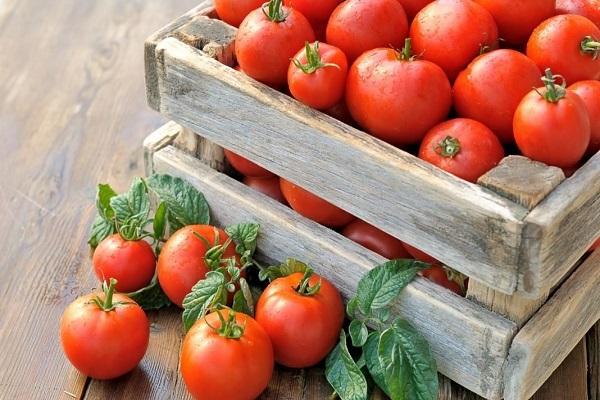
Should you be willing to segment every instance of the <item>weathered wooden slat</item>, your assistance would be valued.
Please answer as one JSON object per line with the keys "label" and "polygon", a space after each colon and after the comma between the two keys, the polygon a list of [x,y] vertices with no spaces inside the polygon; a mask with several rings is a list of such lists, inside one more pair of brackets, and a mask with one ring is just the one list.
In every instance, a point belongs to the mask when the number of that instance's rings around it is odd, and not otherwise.
{"label": "weathered wooden slat", "polygon": [[594,156],[572,176],[567,179],[553,191],[527,216],[523,233],[521,264],[540,267],[521,271],[519,278],[519,289],[534,295],[544,292],[560,281],[581,256],[585,253],[596,238],[600,236],[600,152]]}
{"label": "weathered wooden slat", "polygon": [[[154,165],[157,172],[183,177],[204,193],[211,206],[214,221],[222,226],[246,220],[253,220],[263,225],[259,243],[259,250],[270,258],[300,257],[308,262],[320,273],[332,280],[347,298],[355,292],[357,283],[364,273],[384,259],[340,235],[299,215],[292,210],[228,177],[209,168],[196,159],[172,146],[167,146],[154,155]],[[444,289],[425,279],[419,278],[406,288],[395,307],[397,312],[408,320],[423,333],[431,345],[437,360],[440,372],[466,387],[488,398],[498,398],[501,394],[502,367],[512,338],[516,332],[515,324]]]}
{"label": "weathered wooden slat", "polygon": [[600,400],[600,323],[596,323],[592,329],[588,333],[586,337],[586,341],[588,365],[588,382],[589,400]]}
{"label": "weathered wooden slat", "polygon": [[216,143],[243,155],[274,172],[315,191],[319,195],[372,224],[429,253],[452,267],[505,293],[512,293],[516,287],[518,251],[525,208],[477,186],[458,179],[402,151],[307,107],[205,56],[200,51],[169,37],[157,45],[157,56],[163,63],[159,80],[162,113]]}
{"label": "weathered wooden slat", "polygon": [[527,399],[535,392],[567,356],[586,333],[600,319],[600,251],[595,251],[561,286],[546,303],[517,334],[511,347],[505,371],[505,400]]}

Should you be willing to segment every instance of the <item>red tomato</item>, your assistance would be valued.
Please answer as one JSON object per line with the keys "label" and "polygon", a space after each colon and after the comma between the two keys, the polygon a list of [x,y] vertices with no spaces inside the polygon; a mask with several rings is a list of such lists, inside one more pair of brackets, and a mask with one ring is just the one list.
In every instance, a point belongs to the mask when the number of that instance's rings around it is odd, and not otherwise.
{"label": "red tomato", "polygon": [[358,219],[345,227],[342,232],[343,235],[366,248],[388,259],[393,259],[410,258],[409,254],[405,249],[402,242],[394,237],[363,221]]}
{"label": "red tomato", "polygon": [[458,283],[453,280],[449,279],[447,271],[441,266],[436,265],[422,271],[422,275],[426,278],[437,284],[446,288],[461,296],[465,295],[464,291]]}
{"label": "red tomato", "polygon": [[276,177],[265,178],[245,177],[243,181],[245,185],[246,185],[286,205],[286,201],[281,191],[280,186],[279,177],[275,176]]}
{"label": "red tomato", "polygon": [[517,109],[514,117],[513,128],[517,145],[523,155],[546,164],[561,167],[570,167],[576,164],[583,156],[589,144],[591,131],[590,122],[585,103],[575,92],[554,84],[554,77],[549,69],[544,82],[546,87],[532,91],[524,97]]}
{"label": "red tomato", "polygon": [[[418,143],[429,129],[446,118],[451,106],[451,89],[449,81],[442,70],[436,65],[428,61],[416,60],[411,56],[409,51],[404,55],[392,49],[381,48],[368,51],[358,58],[350,69],[346,90],[346,101],[351,114],[356,121],[371,134],[396,146],[403,146]],[[410,47],[409,38],[406,45]]]}
{"label": "red tomato", "polygon": [[346,225],[354,219],[352,215],[317,196],[286,180],[280,177],[280,184],[281,190],[285,198],[292,208],[300,214],[312,220],[328,227],[338,228]]}
{"label": "red tomato", "polygon": [[[328,280],[313,274],[307,281],[308,287],[303,279],[303,273],[295,273],[286,277],[279,278],[270,283],[259,298],[256,307],[256,320],[266,331],[272,342],[276,361],[285,366],[295,368],[303,368],[315,365],[325,358],[337,342],[344,320],[345,312],[343,303],[339,292]],[[316,293],[311,292],[317,288]]]}
{"label": "red tomato", "polygon": [[406,13],[408,20],[412,21],[418,12],[434,0],[398,0],[403,7]]}
{"label": "red tomato", "polygon": [[428,162],[467,181],[475,183],[478,178],[497,165],[504,156],[504,150],[499,140],[489,128],[477,121],[465,118],[458,118],[443,122],[430,130],[422,141],[419,151],[419,158]]}
{"label": "red tomato", "polygon": [[354,126],[356,122],[352,118],[347,106],[345,100],[344,100],[339,103],[328,109],[323,111],[323,112],[332,117],[336,119],[349,125]]}
{"label": "red tomato", "polygon": [[272,345],[266,332],[257,322],[248,315],[221,310],[222,320],[216,311],[195,322],[183,341],[180,360],[180,371],[188,390],[195,398],[205,400],[247,400],[257,398],[266,388],[271,378],[274,367],[274,359]]}
{"label": "red tomato", "polygon": [[397,0],[347,0],[340,4],[333,12],[329,20],[326,31],[327,42],[341,49],[351,62],[368,50],[380,47],[389,47],[400,48],[403,44],[408,32],[408,23],[405,12]]}
{"label": "red tomato", "polygon": [[556,74],[562,75],[568,84],[583,80],[600,80],[600,29],[587,18],[576,15],[557,15],[541,23],[533,32],[527,44],[527,55],[534,60],[541,70],[549,68]]}
{"label": "red tomato", "polygon": [[583,16],[589,19],[596,24],[596,26],[600,27],[600,0],[556,0],[556,10],[557,14],[574,14]]}
{"label": "red tomato", "polygon": [[295,9],[302,13],[314,26],[326,22],[334,10],[343,0],[317,0],[319,1],[311,0],[284,0],[284,4],[287,6]]}
{"label": "red tomato", "polygon": [[[159,282],[167,297],[175,304],[181,307],[184,298],[198,281],[204,278],[206,274],[210,269],[204,257],[206,252],[215,245],[224,244],[229,238],[226,232],[221,229],[208,225],[191,225],[176,231],[168,240],[163,247],[159,256],[157,268]],[[223,255],[222,260],[237,256],[234,243],[229,243]]]}
{"label": "red tomato", "polygon": [[134,369],[142,359],[148,346],[149,338],[149,322],[142,308],[127,296],[120,294],[114,294],[116,281],[112,279],[110,285],[106,286],[104,293],[92,294],[80,297],[68,306],[64,312],[60,324],[60,337],[63,350],[66,356],[76,369],[83,374],[95,379],[110,379],[118,377]]}
{"label": "red tomato", "polygon": [[540,71],[534,62],[523,54],[513,50],[502,49],[483,54],[470,63],[468,67],[458,75],[453,87],[454,106],[459,116],[474,119],[484,124],[492,130],[503,143],[514,143],[512,124],[514,113],[522,98],[534,87],[538,85],[540,75]]}
{"label": "red tomato", "polygon": [[252,11],[261,7],[265,0],[214,0],[214,7],[220,19],[233,26],[238,27],[247,15]]}
{"label": "red tomato", "polygon": [[560,169],[562,169],[564,174],[567,178],[572,176],[581,166],[580,164],[578,164],[571,166],[567,167],[563,167]]}
{"label": "red tomato", "polygon": [[527,0],[523,1],[505,0],[476,0],[474,1],[486,8],[493,16],[497,24],[500,37],[509,44],[516,45],[524,44],[527,40],[532,32],[542,21],[555,15],[555,0]]}
{"label": "red tomato", "polygon": [[229,163],[233,168],[244,176],[265,178],[270,177],[275,177],[275,174],[245,158],[229,150],[224,149],[224,154],[226,158]]}
{"label": "red tomato", "polygon": [[594,154],[600,150],[600,81],[581,81],[571,85],[568,89],[574,92],[582,99],[586,106],[591,125],[591,136],[590,143],[587,150],[587,154]]}
{"label": "red tomato", "polygon": [[114,277],[118,282],[116,288],[117,291],[127,293],[136,291],[145,287],[150,281],[154,275],[156,264],[155,256],[151,246],[143,240],[129,241],[124,240],[119,233],[110,236],[103,240],[96,248],[93,255],[93,264],[95,273],[99,280],[104,281]]}
{"label": "red tomato", "polygon": [[305,47],[296,54],[290,63],[288,73],[288,86],[293,97],[305,104],[316,109],[323,110],[332,107],[341,101],[344,94],[348,69],[348,65],[346,57],[340,49],[325,43],[316,42],[312,44],[307,43]]}
{"label": "red tomato", "polygon": [[308,20],[299,12],[293,9],[281,6],[281,0],[271,0],[268,5],[263,6],[265,11],[273,7],[273,11],[268,17],[262,8],[252,11],[241,24],[237,33],[235,44],[235,51],[237,60],[242,70],[251,77],[267,84],[279,86],[284,84],[287,79],[287,72],[290,60],[304,44],[315,40],[315,34]]}
{"label": "red tomato", "polygon": [[439,261],[431,256],[430,256],[424,252],[408,244],[403,242],[403,245],[407,252],[416,260],[431,264],[439,264]]}
{"label": "red tomato", "polygon": [[492,16],[486,9],[470,0],[439,0],[433,2],[421,10],[416,16],[411,26],[410,35],[413,40],[414,51],[426,60],[432,61],[441,67],[446,73],[451,81],[485,48],[496,48],[498,38],[498,29]]}

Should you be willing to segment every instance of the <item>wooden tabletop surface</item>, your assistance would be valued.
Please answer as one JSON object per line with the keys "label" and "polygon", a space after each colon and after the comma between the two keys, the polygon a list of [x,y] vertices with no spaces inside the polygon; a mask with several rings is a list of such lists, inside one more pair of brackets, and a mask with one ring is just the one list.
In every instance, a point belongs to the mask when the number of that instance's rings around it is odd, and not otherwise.
{"label": "wooden tabletop surface", "polygon": [[[194,6],[198,0],[55,0],[47,4],[32,0],[5,0],[0,2],[0,230],[4,234],[0,246],[0,399],[179,399],[188,397],[177,371],[179,345],[182,338],[179,313],[172,309],[151,313],[152,330],[150,348],[140,366],[132,373],[112,382],[90,381],[73,369],[62,354],[58,338],[59,319],[65,307],[79,295],[89,292],[98,285],[93,276],[86,242],[88,230],[94,214],[95,184],[107,181],[123,191],[133,176],[142,174],[141,142],[144,137],[165,121],[145,105],[143,70],[143,40],[153,31]],[[597,328],[588,338],[590,346],[582,342],[538,394],[535,399],[561,399],[582,400],[588,398],[586,360],[598,356]],[[319,368],[306,371],[279,370],[262,399],[325,399],[331,393]],[[439,399],[471,399],[476,397],[457,386],[443,382]],[[597,370],[592,373],[590,399],[599,400]]]}

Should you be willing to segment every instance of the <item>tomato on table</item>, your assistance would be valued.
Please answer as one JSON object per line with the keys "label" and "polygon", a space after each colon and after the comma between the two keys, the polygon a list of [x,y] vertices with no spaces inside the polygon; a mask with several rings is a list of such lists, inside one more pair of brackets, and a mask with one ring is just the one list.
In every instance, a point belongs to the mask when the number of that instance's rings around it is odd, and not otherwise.
{"label": "tomato on table", "polygon": [[196,399],[209,400],[247,400],[257,398],[267,387],[274,369],[274,360],[272,344],[265,330],[250,316],[226,310],[211,313],[196,322],[185,337],[182,346],[180,360],[180,371],[188,390]]}
{"label": "tomato on table", "polygon": [[539,83],[540,71],[535,63],[525,55],[514,50],[500,49],[483,54],[470,63],[467,68],[458,75],[453,87],[454,106],[459,116],[473,119],[482,123],[492,130],[504,144],[514,143],[513,129],[512,125],[514,114],[519,103],[528,92]]}
{"label": "tomato on table", "polygon": [[473,183],[481,176],[497,165],[504,156],[504,150],[499,140],[489,128],[477,121],[465,118],[458,118],[443,122],[430,130],[422,141],[419,151],[420,158],[458,177]]}
{"label": "tomato on table", "polygon": [[117,282],[112,278],[109,284],[103,284],[103,293],[86,295],[79,298],[69,305],[64,312],[60,324],[60,339],[64,353],[75,368],[83,374],[95,379],[111,379],[121,376],[134,369],[139,363],[145,354],[149,341],[149,322],[142,308],[126,295],[114,293]]}
{"label": "tomato on table", "polygon": [[[159,284],[171,302],[181,307],[184,298],[198,281],[204,278],[207,272],[213,269],[205,257],[207,251],[217,245],[224,245],[230,238],[224,230],[208,225],[191,225],[180,229],[173,234],[164,245],[159,256],[157,268]],[[224,250],[221,259],[224,260],[235,257],[239,264],[239,258],[235,250],[235,244],[231,241]]]}
{"label": "tomato on table", "polygon": [[436,265],[426,269],[421,272],[422,276],[443,287],[444,287],[461,296],[465,296],[465,291],[461,285],[457,282],[449,277],[449,272],[443,267],[439,265]]}
{"label": "tomato on table", "polygon": [[263,178],[270,177],[275,177],[275,174],[247,159],[229,150],[224,149],[224,154],[227,160],[232,167],[238,172],[245,176],[252,177],[259,177]]}
{"label": "tomato on table", "polygon": [[423,58],[440,66],[446,73],[451,81],[476,57],[485,49],[493,49],[497,47],[498,35],[498,29],[492,15],[482,6],[470,0],[437,0],[428,5],[417,14],[411,26],[410,35],[413,41],[414,52]]}
{"label": "tomato on table", "polygon": [[244,73],[257,80],[273,86],[280,86],[286,83],[290,59],[303,47],[306,41],[311,42],[315,41],[315,34],[309,22],[299,11],[281,5],[282,0],[271,0],[260,8],[253,11],[244,19],[237,32],[235,44],[235,51],[237,60]]}
{"label": "tomato on table", "polygon": [[556,75],[561,75],[568,84],[572,84],[582,80],[600,80],[600,28],[587,18],[577,15],[557,15],[541,23],[533,32],[527,44],[526,55],[533,59],[542,71],[549,67]]}
{"label": "tomato on table", "polygon": [[584,101],[573,91],[566,89],[564,81],[561,86],[556,84],[556,78],[548,68],[543,79],[545,87],[533,90],[524,97],[517,109],[514,117],[513,128],[517,145],[522,154],[534,160],[558,167],[567,168],[577,164],[583,156],[590,143],[591,131],[590,120]]}
{"label": "tomato on table", "polygon": [[284,0],[284,4],[289,7],[297,10],[303,14],[311,23],[314,26],[326,23],[333,11],[343,0],[317,0],[319,1],[311,0]]}
{"label": "tomato on table", "polygon": [[285,199],[281,191],[279,177],[275,176],[273,177],[262,178],[256,177],[246,177],[243,179],[243,183],[248,186],[280,202],[280,203],[287,204]]}
{"label": "tomato on table", "polygon": [[154,275],[156,267],[156,260],[152,247],[146,242],[142,240],[126,240],[118,232],[104,239],[96,248],[93,255],[93,263],[95,274],[101,282],[115,278],[118,282],[116,286],[116,291],[127,293],[136,291],[145,287],[151,280]]}
{"label": "tomato on table", "polygon": [[361,54],[369,50],[380,47],[387,47],[400,48],[408,34],[408,21],[403,8],[397,0],[347,0],[340,4],[331,15],[326,28],[326,42],[342,50],[351,62],[358,58]]}
{"label": "tomato on table", "polygon": [[323,43],[316,42],[312,44],[307,42],[304,49],[300,50],[292,59],[289,66],[287,80],[289,89],[293,97],[305,104],[319,110],[323,110],[333,107],[343,99],[348,71],[348,63],[346,57],[342,51],[336,47]]}
{"label": "tomato on table", "polygon": [[410,258],[410,254],[405,249],[402,242],[394,237],[369,224],[364,221],[357,219],[345,227],[342,231],[343,235],[366,248],[386,258],[391,260],[395,259]]}
{"label": "tomato on table", "polygon": [[261,7],[265,0],[214,0],[214,4],[215,10],[221,20],[235,27],[238,27],[247,15],[252,11]]}
{"label": "tomato on table", "polygon": [[368,51],[358,58],[349,70],[346,91],[346,101],[351,114],[357,123],[373,135],[396,146],[405,146],[418,143],[428,130],[446,118],[451,108],[452,98],[450,83],[441,68],[431,62],[417,59],[412,55],[410,39],[406,39],[404,48],[401,52],[388,48],[381,48]]}
{"label": "tomato on table", "polygon": [[404,242],[403,241],[403,245],[406,250],[414,259],[430,264],[439,264],[440,262],[436,259],[424,252]]}
{"label": "tomato on table", "polygon": [[596,26],[600,27],[600,0],[556,0],[556,14],[574,14],[583,16],[589,19],[596,24]]}
{"label": "tomato on table", "polygon": [[587,80],[589,81],[580,81],[568,87],[569,90],[577,94],[582,99],[586,106],[590,120],[591,133],[590,142],[586,153],[589,155],[593,155],[600,150],[600,81]]}
{"label": "tomato on table", "polygon": [[260,297],[256,306],[256,320],[266,331],[272,342],[276,361],[285,366],[295,368],[305,368],[315,365],[325,358],[338,341],[340,332],[344,321],[345,311],[340,293],[328,280],[315,274],[298,272],[275,280],[269,284]]}
{"label": "tomato on table", "polygon": [[492,15],[497,24],[500,38],[509,44],[514,45],[524,44],[527,40],[535,28],[543,21],[555,15],[555,0],[527,0],[523,1],[505,0],[474,0],[488,10]]}
{"label": "tomato on table", "polygon": [[280,177],[280,187],[283,194],[289,205],[300,214],[308,218],[325,226],[333,228],[339,228],[345,226],[356,218],[350,214],[304,189]]}

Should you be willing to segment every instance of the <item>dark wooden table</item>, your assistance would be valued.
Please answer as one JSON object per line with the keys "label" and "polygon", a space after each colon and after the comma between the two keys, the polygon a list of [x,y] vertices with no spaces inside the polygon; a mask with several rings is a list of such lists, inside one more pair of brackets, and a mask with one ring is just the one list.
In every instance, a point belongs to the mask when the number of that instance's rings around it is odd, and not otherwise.
{"label": "dark wooden table", "polygon": [[[188,398],[177,371],[179,345],[182,338],[179,313],[172,309],[151,313],[152,332],[149,350],[139,368],[121,379],[109,382],[90,381],[73,369],[62,355],[58,338],[58,323],[63,310],[72,300],[98,286],[92,274],[86,238],[94,212],[95,184],[106,180],[122,191],[133,176],[142,174],[141,142],[145,136],[165,121],[145,106],[143,75],[143,39],[156,29],[194,6],[197,0],[56,0],[48,3],[30,0],[5,0],[0,2],[0,228],[3,233],[0,245],[0,399],[145,399]],[[537,399],[587,399],[587,346],[582,342],[538,394]],[[320,369],[306,371],[279,370],[263,399],[326,399],[330,392]],[[440,399],[465,399],[476,397],[444,380]],[[590,399],[600,399],[596,369],[591,375]],[[590,336],[590,357],[598,359],[597,341]]]}

